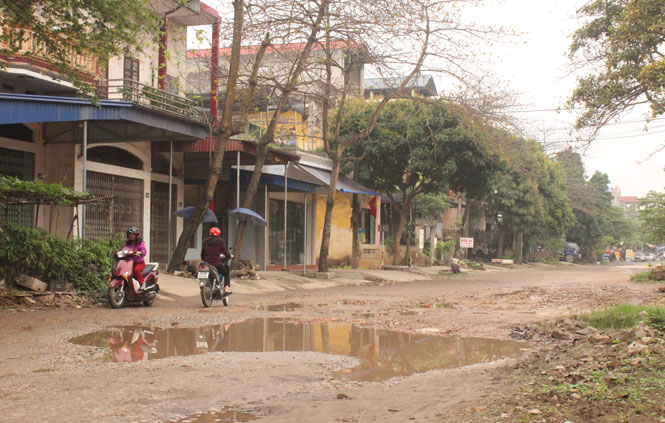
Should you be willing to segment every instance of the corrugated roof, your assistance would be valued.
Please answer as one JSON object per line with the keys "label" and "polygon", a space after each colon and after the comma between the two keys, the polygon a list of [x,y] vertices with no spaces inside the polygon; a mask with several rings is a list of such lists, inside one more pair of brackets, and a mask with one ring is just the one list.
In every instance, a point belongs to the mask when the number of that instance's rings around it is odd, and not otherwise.
{"label": "corrugated roof", "polygon": [[[365,90],[376,90],[397,89],[405,79],[405,77],[390,77],[386,78],[368,78],[364,80]],[[429,75],[419,75],[411,80],[406,87],[411,89],[415,88],[418,89],[429,89],[433,86],[435,91],[434,95],[436,95],[436,89],[433,77]]]}

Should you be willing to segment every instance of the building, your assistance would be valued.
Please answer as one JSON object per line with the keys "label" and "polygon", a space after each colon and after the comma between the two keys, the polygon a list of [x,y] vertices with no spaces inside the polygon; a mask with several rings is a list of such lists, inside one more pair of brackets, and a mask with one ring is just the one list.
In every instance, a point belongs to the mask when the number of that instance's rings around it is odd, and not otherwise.
{"label": "building", "polygon": [[[152,261],[166,262],[170,249],[181,230],[182,222],[173,218],[171,212],[184,203],[184,154],[174,152],[180,143],[204,139],[208,131],[205,117],[196,103],[187,99],[182,88],[185,84],[184,62],[187,28],[196,25],[213,25],[220,20],[217,11],[198,0],[188,1],[185,8],[178,0],[154,0],[152,5],[155,12],[165,19],[163,40],[147,47],[144,52],[111,59],[108,63],[101,63],[94,57],[72,57],[80,75],[97,87],[101,99],[98,104],[77,97],[78,93],[70,78],[57,73],[27,31],[18,55],[0,56],[3,66],[0,71],[0,173],[29,180],[38,179],[112,198],[111,207],[91,206],[77,208],[49,207],[36,218],[33,206],[12,206],[0,217],[3,221],[43,227],[63,237],[112,238],[124,232],[128,226],[140,226]],[[173,146],[167,153],[156,149],[158,142]]]}
{"label": "building", "polygon": [[[403,77],[393,77],[389,78],[369,78],[364,80],[364,96],[366,100],[380,99],[384,97],[387,93],[395,91],[401,85],[405,78]],[[431,75],[419,75],[414,78],[406,85],[405,89],[409,91],[410,95],[414,97],[427,98],[437,97],[439,94],[434,79]]]}
{"label": "building", "polygon": [[[327,157],[316,153],[322,150],[321,128],[321,81],[326,79],[321,59],[325,53],[321,45],[315,45],[310,57],[311,64],[301,79],[297,94],[291,96],[277,123],[275,146],[263,169],[258,191],[252,209],[264,217],[268,224],[266,228],[248,227],[245,235],[242,260],[254,260],[264,268],[270,269],[315,267],[320,249],[327,195],[331,177],[332,163]],[[254,168],[251,156],[242,155],[255,149],[254,140],[258,139],[266,129],[273,116],[279,96],[266,94],[273,91],[270,85],[259,86],[253,113],[249,114],[246,132],[228,144],[224,160],[226,172],[216,188],[214,206],[230,245],[234,245],[236,221],[227,212],[243,203],[247,186]],[[355,194],[365,207],[377,193],[351,180],[344,175],[340,175],[337,185],[336,200],[333,216],[329,263],[333,265],[350,264],[353,233],[351,225],[352,203]],[[185,156],[185,205],[193,205],[202,187],[207,166],[203,162],[215,145],[211,142],[200,141],[187,144],[188,152]],[[191,94],[202,93],[203,107],[210,105],[209,88],[212,53],[210,49],[188,51],[188,87],[193,90]],[[303,43],[272,45],[267,51],[259,73],[282,82],[287,79],[289,66],[304,47]],[[379,229],[380,217],[363,219],[361,254],[365,257],[360,263],[368,267],[381,266]],[[344,42],[332,42],[332,54],[339,60],[349,57],[354,61],[351,73],[351,90],[362,94],[364,67],[361,54],[348,54],[356,50]],[[246,78],[251,69],[258,46],[246,46],[241,49],[241,79]],[[194,260],[198,258],[201,238],[206,234],[206,225],[202,225],[187,258]],[[219,66],[223,75],[229,64],[230,48],[221,48],[219,52]],[[339,91],[343,85],[343,75],[340,69],[334,68],[333,81]]]}

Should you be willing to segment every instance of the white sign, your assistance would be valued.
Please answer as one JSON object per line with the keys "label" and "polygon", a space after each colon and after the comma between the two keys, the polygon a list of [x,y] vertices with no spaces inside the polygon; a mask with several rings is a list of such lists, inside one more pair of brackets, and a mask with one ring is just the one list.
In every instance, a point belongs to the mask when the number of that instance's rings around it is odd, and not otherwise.
{"label": "white sign", "polygon": [[419,237],[418,241],[419,249],[422,250],[424,249],[424,229],[419,229]]}
{"label": "white sign", "polygon": [[460,248],[473,248],[474,246],[474,238],[466,238],[462,237],[461,239],[460,237]]}

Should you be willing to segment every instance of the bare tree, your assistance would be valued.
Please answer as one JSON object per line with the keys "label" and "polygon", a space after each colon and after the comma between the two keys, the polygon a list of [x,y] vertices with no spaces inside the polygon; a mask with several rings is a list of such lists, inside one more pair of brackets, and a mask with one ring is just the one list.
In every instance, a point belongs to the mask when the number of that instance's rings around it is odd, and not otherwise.
{"label": "bare tree", "polygon": [[[465,23],[456,12],[455,5],[465,1],[404,0],[388,3],[377,0],[333,3],[326,16],[325,63],[325,74],[322,117],[322,136],[325,151],[332,161],[332,172],[326,207],[319,261],[319,271],[328,272],[328,261],[331,232],[332,216],[339,173],[345,150],[370,134],[376,126],[379,117],[387,103],[394,98],[413,98],[408,89],[413,80],[423,71],[437,72],[465,86],[478,84],[478,79],[467,66],[470,53],[469,45],[474,41],[496,36],[497,32],[494,28],[475,27]],[[332,53],[330,40],[344,39],[349,45],[360,46],[377,74],[384,78],[394,89],[388,91],[377,106],[365,130],[350,137],[340,137],[341,124],[349,97],[353,95],[350,82],[353,60],[340,60]],[[333,72],[335,68],[341,71],[343,82],[341,96],[334,91]]]}
{"label": "bare tree", "polygon": [[[216,104],[211,109],[210,136],[216,140],[215,149],[211,161],[211,167],[206,184],[205,192],[197,204],[191,217],[185,220],[183,230],[169,262],[168,271],[172,273],[184,260],[189,243],[197,228],[200,224],[207,209],[214,196],[215,189],[222,169],[222,164],[227,142],[233,136],[243,132],[245,124],[256,86],[256,81],[259,68],[268,45],[267,37],[258,49],[254,63],[254,69],[250,77],[247,92],[241,106],[241,119],[237,122],[233,121],[234,104],[237,100],[236,96],[240,65],[245,13],[245,0],[233,0],[232,44],[221,120],[217,120],[216,106],[218,81],[211,81],[211,105]],[[219,65],[213,61],[211,70]]]}

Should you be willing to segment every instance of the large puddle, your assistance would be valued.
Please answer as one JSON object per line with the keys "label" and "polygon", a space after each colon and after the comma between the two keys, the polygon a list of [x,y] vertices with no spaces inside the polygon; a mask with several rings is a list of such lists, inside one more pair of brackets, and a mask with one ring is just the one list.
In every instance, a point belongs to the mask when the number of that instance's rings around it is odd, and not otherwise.
{"label": "large puddle", "polygon": [[70,339],[76,344],[106,348],[104,358],[109,361],[122,362],[133,362],[215,352],[248,352],[309,351],[355,357],[362,362],[359,366],[337,372],[336,377],[348,380],[375,381],[437,369],[454,368],[506,358],[516,358],[528,344],[521,342],[479,338],[459,338],[398,332],[382,329],[364,328],[344,323],[316,322],[296,322],[279,318],[261,318],[235,323],[189,328],[152,328],[132,326],[111,328]]}

